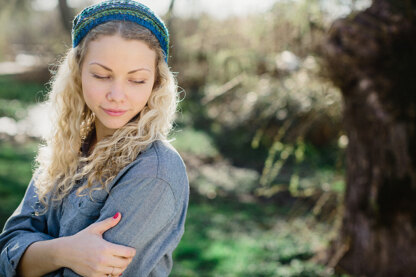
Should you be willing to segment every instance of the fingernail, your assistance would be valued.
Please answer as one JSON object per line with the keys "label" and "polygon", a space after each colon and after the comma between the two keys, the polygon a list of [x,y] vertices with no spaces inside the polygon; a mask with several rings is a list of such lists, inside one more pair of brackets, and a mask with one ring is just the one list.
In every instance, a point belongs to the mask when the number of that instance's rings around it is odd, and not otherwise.
{"label": "fingernail", "polygon": [[119,215],[119,212],[117,212],[113,217],[113,219],[117,219]]}

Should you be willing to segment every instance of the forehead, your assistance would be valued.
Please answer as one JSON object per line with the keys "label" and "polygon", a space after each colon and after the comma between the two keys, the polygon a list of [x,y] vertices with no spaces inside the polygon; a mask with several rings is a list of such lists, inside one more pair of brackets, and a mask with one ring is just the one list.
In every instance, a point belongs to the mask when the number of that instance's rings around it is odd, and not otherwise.
{"label": "forehead", "polygon": [[125,39],[118,35],[113,35],[109,36],[105,35],[104,36],[100,36],[88,43],[84,59],[84,63],[89,63],[94,62],[103,63],[108,66],[118,68],[144,66],[154,69],[157,55],[156,51],[150,48],[147,43],[141,40],[133,39]]}

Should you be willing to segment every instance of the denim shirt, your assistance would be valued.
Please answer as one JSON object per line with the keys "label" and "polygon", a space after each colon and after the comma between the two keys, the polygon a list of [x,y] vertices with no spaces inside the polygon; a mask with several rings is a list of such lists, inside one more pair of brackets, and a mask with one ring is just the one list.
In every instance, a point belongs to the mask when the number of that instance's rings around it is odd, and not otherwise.
{"label": "denim shirt", "polygon": [[[122,216],[121,221],[103,234],[103,239],[113,243],[136,248],[136,254],[132,261],[123,273],[124,277],[149,276],[168,276],[172,268],[172,253],[177,246],[184,232],[184,227],[189,197],[189,185],[185,166],[182,159],[173,147],[167,142],[163,142],[158,140],[149,145],[134,161],[120,171],[116,177],[109,185],[110,194],[105,190],[93,190],[91,199],[88,194],[89,190],[84,190],[79,197],[75,194],[76,188],[82,185],[86,180],[81,181],[64,199],[61,205],[50,206],[46,214],[35,217],[34,212],[39,203],[32,178],[21,203],[7,221],[0,236],[0,276],[5,277],[17,276],[16,269],[21,258],[28,246],[35,242],[73,235],[95,222],[101,221],[113,216],[117,212],[121,212]],[[80,276],[69,268],[61,268],[44,276],[50,277],[63,276]]]}

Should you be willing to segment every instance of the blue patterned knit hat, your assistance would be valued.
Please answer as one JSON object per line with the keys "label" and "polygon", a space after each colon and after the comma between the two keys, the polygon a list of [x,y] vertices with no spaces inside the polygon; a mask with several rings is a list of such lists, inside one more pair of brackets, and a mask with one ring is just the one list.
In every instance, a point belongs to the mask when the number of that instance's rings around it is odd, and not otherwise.
{"label": "blue patterned knit hat", "polygon": [[130,21],[138,24],[150,30],[158,40],[165,55],[165,60],[167,64],[169,52],[169,35],[168,30],[162,20],[151,10],[146,6],[134,0],[115,0],[113,1],[104,1],[88,7],[82,10],[73,20],[72,33],[72,44],[74,48],[76,47],[92,28],[109,21],[119,20],[122,21]]}

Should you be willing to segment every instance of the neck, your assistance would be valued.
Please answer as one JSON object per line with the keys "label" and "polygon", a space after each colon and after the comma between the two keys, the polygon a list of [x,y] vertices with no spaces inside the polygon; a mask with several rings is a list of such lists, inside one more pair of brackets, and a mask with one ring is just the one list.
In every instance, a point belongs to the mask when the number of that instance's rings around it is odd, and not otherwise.
{"label": "neck", "polygon": [[96,119],[95,126],[95,130],[96,140],[98,143],[102,139],[107,136],[111,136],[115,131],[115,129],[110,129],[102,125],[102,123],[97,120]]}
{"label": "neck", "polygon": [[90,142],[88,152],[89,154],[92,153],[92,152],[94,149],[97,142],[97,138],[96,131],[92,138]]}

